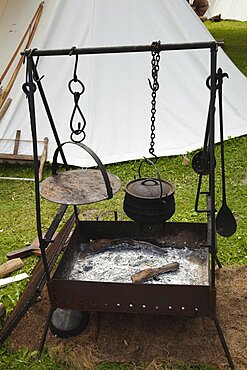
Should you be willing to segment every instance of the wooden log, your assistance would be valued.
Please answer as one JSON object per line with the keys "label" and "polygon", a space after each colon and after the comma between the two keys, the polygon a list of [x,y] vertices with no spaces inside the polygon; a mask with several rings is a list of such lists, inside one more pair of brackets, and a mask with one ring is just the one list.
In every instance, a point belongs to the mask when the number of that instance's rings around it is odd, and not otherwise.
{"label": "wooden log", "polygon": [[29,178],[19,178],[21,177],[16,178],[12,177],[6,177],[0,176],[0,179],[3,180],[10,180],[25,181],[33,181],[34,183],[35,179]]}
{"label": "wooden log", "polygon": [[0,159],[5,160],[9,160],[13,161],[11,160],[22,161],[33,161],[33,156],[31,155],[18,154],[14,154],[0,153]]}
{"label": "wooden log", "polygon": [[14,282],[20,281],[29,277],[26,273],[22,273],[20,274],[19,274],[15,276],[11,277],[3,278],[0,279],[0,287],[1,287],[5,286]]}
{"label": "wooden log", "polygon": [[0,111],[0,122],[1,120],[4,116],[10,105],[12,101],[11,97],[10,99],[9,97],[5,102],[1,110]]}
{"label": "wooden log", "polygon": [[49,140],[48,137],[45,137],[44,140],[44,146],[43,151],[40,157],[39,174],[39,181],[41,182],[43,179],[43,171],[45,163],[47,158],[48,144]]}
{"label": "wooden log", "polygon": [[152,278],[160,275],[164,273],[174,271],[178,269],[179,267],[179,263],[177,262],[173,262],[156,268],[148,268],[140,271],[131,276],[131,279],[133,283],[141,283],[146,281]]}
{"label": "wooden log", "polygon": [[0,77],[0,85],[9,70],[20,50],[26,38],[30,32],[30,30],[37,17],[40,12],[42,12],[44,4],[44,0],[43,2],[39,4],[39,6],[34,15],[31,21],[20,42],[11,59],[4,71]]}
{"label": "wooden log", "polygon": [[23,261],[19,258],[15,258],[6,262],[1,265],[0,266],[0,277],[4,276],[23,267],[24,265]]}
{"label": "wooden log", "polygon": [[21,130],[17,130],[16,133],[14,148],[13,153],[15,155],[19,154],[18,153],[19,146],[21,134]]}
{"label": "wooden log", "polygon": [[[38,25],[40,18],[42,14],[44,2],[42,2],[39,6],[36,12],[34,17],[31,22],[31,23],[28,27],[27,33],[28,37],[28,39],[23,49],[25,50],[28,49],[31,43]],[[6,87],[3,91],[0,97],[0,107],[2,107],[14,83],[21,67],[22,66],[24,57],[22,56],[21,56],[10,79]],[[4,73],[1,77],[1,83],[4,77]],[[8,70],[10,66],[8,64],[7,69]],[[12,60],[11,63],[12,65]]]}

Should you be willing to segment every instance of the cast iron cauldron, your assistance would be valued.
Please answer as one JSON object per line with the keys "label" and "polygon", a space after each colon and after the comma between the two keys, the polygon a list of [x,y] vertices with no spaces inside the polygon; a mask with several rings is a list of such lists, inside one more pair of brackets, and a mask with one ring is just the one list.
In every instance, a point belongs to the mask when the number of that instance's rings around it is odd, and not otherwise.
{"label": "cast iron cauldron", "polygon": [[124,206],[124,210],[128,217],[139,223],[157,223],[168,220],[175,213],[175,201],[174,197],[175,187],[170,183],[164,180],[157,178],[138,178],[127,183],[125,191]]}

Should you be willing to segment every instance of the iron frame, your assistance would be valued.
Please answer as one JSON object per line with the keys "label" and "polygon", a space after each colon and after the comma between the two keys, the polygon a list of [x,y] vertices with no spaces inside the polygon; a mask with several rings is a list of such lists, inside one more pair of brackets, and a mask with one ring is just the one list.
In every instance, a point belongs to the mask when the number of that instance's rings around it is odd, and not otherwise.
{"label": "iron frame", "polygon": [[[74,55],[127,53],[146,52],[151,52],[153,46],[149,45],[129,45],[127,46],[94,47],[65,49],[43,50],[32,49],[23,52],[27,65],[27,72],[26,93],[28,100],[33,146],[35,185],[36,219],[37,231],[40,244],[42,259],[46,275],[46,279],[50,298],[51,308],[48,321],[51,319],[51,313],[56,305],[56,298],[54,292],[54,287],[47,263],[45,250],[49,242],[42,236],[39,182],[38,170],[39,164],[38,158],[37,143],[35,104],[34,94],[37,86],[46,111],[51,128],[58,147],[62,146],[56,128],[42,85],[33,57],[41,57]],[[231,369],[235,368],[216,313],[216,300],[215,273],[216,263],[220,264],[217,258],[217,244],[215,226],[215,170],[213,165],[210,165],[209,182],[209,189],[207,194],[208,236],[211,257],[210,276],[210,293],[208,297],[210,307],[209,312],[214,321],[219,336],[226,356]],[[210,75],[211,81],[209,117],[210,123],[209,148],[210,156],[210,164],[214,162],[215,119],[216,72],[217,60],[218,43],[213,40],[208,42],[183,43],[173,44],[160,44],[160,52],[177,51],[201,49],[209,49],[211,54],[210,61]],[[42,339],[40,347],[40,351],[42,350],[49,324],[47,324]],[[64,165],[68,167],[62,148],[60,152]],[[197,201],[200,194],[201,177],[200,176],[197,194]],[[76,207],[73,208],[77,215]],[[80,222],[77,216],[77,223]],[[86,295],[88,291],[86,288]]]}

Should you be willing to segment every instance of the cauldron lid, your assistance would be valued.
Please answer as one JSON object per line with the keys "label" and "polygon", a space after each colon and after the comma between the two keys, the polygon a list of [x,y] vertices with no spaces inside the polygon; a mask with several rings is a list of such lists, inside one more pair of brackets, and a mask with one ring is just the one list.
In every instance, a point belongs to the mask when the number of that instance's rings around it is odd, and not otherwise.
{"label": "cauldron lid", "polygon": [[165,180],[161,180],[157,178],[138,178],[127,183],[125,191],[129,194],[135,197],[146,199],[159,199],[161,196],[161,185],[162,187],[162,197],[167,197],[173,194],[175,190],[175,188],[172,184]]}

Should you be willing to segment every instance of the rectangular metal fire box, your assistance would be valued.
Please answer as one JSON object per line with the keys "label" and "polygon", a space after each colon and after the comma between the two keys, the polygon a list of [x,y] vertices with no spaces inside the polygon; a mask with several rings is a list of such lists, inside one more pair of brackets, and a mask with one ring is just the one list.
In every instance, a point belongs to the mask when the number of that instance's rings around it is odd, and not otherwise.
{"label": "rectangular metal fire box", "polygon": [[[210,287],[210,264],[207,223],[182,223],[164,222],[152,225],[145,225],[127,221],[79,221],[70,239],[66,250],[49,284],[53,295],[52,299],[56,307],[90,311],[97,311],[160,314],[191,317],[196,316],[209,316],[215,304],[215,290]],[[147,268],[152,269],[173,262],[179,262],[178,270],[165,273],[138,284],[132,282],[131,277],[134,274]]]}

